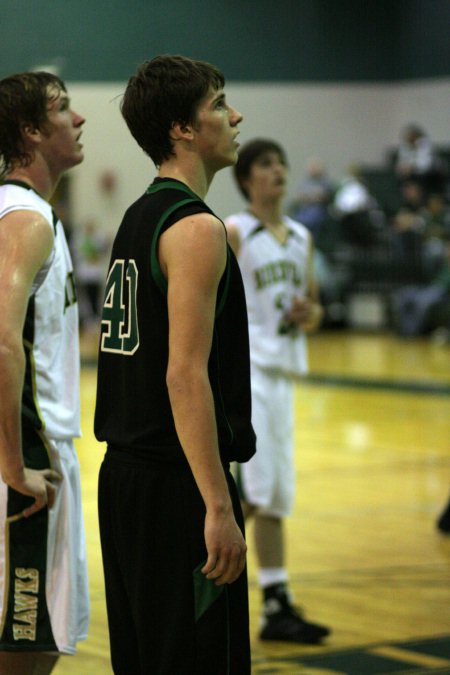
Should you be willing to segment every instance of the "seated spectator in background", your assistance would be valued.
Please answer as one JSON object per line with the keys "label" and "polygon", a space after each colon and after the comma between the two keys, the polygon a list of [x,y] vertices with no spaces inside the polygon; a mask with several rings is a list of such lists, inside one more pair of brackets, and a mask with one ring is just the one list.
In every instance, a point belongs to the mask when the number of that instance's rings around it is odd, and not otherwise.
{"label": "seated spectator in background", "polygon": [[440,340],[446,335],[447,341],[450,336],[450,236],[445,243],[445,257],[438,272],[432,281],[427,285],[409,285],[401,288],[393,294],[393,313],[394,325],[399,335],[410,337],[422,335],[432,332],[436,333]]}
{"label": "seated spectator in background", "polygon": [[417,281],[431,279],[437,272],[446,255],[446,240],[450,232],[450,211],[442,195],[434,193],[425,198],[421,184],[414,180],[408,180],[402,186],[402,205],[393,218],[392,223],[393,227],[392,232],[394,253],[398,260],[408,264],[410,268],[409,278],[417,274]]}
{"label": "seated spectator in background", "polygon": [[410,178],[402,183],[400,187],[401,199],[401,205],[392,218],[392,227],[391,231],[392,241],[392,248],[394,259],[399,263],[398,274],[401,282],[408,283],[419,283],[423,281],[423,252],[425,221],[424,216],[424,193],[422,185],[414,179]]}
{"label": "seated spectator in background", "polygon": [[440,194],[430,194],[427,200],[424,211],[425,227],[425,233],[427,237],[435,237],[441,239],[447,239],[448,235],[450,235],[450,208],[446,203],[444,197]]}
{"label": "seated spectator in background", "polygon": [[377,231],[384,220],[375,198],[370,192],[364,182],[360,167],[356,165],[349,165],[346,174],[338,186],[334,196],[333,209],[335,217],[340,223],[342,237],[348,243],[361,246],[371,245],[377,241],[378,235]]}
{"label": "seated spectator in background", "polygon": [[300,222],[308,228],[316,243],[318,239],[323,226],[328,218],[328,207],[332,199],[333,190],[333,186],[331,181],[328,177],[324,166],[320,159],[312,158],[307,162],[307,174],[304,180],[299,184],[298,194],[291,207],[292,217],[296,220]]}
{"label": "seated spectator in background", "polygon": [[401,182],[400,189],[400,208],[414,213],[421,212],[425,206],[426,202],[426,195],[422,183],[413,177],[410,177]]}
{"label": "seated spectator in background", "polygon": [[396,173],[401,184],[406,180],[414,180],[422,186],[425,195],[431,192],[444,193],[447,170],[443,161],[438,155],[425,131],[418,124],[409,124],[402,130],[395,168]]}
{"label": "seated spectator in background", "polygon": [[423,254],[425,270],[427,276],[432,276],[438,269],[445,258],[446,252],[446,243],[450,236],[450,208],[445,202],[443,195],[439,194],[430,194],[427,200],[426,205],[423,211],[424,226],[423,235],[424,239],[423,246]]}
{"label": "seated spectator in background", "polygon": [[310,232],[314,241],[313,253],[315,274],[319,285],[321,299],[325,309],[325,323],[339,323],[343,321],[345,309],[342,303],[343,289],[350,272],[341,269],[337,270],[322,247],[328,250],[335,250],[340,238],[339,230],[329,208],[333,198],[334,186],[331,180],[328,176],[323,162],[317,158],[309,158],[306,167],[306,177],[299,183],[297,196],[290,205],[290,213],[292,218],[305,226]]}

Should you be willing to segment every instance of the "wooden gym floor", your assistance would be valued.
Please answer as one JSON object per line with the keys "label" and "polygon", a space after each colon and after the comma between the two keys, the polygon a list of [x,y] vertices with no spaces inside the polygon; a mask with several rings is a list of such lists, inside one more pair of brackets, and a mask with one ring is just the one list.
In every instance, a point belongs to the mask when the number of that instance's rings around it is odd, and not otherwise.
{"label": "wooden gym floor", "polygon": [[[296,602],[306,610],[307,617],[328,624],[334,630],[324,646],[316,647],[260,643],[257,638],[260,604],[252,545],[252,529],[248,527],[251,624],[254,675],[285,673],[289,675],[358,675],[450,673],[450,538],[437,532],[435,521],[450,495],[450,347],[422,339],[407,341],[387,334],[364,334],[324,331],[310,338],[311,376],[298,386],[296,408],[297,498],[294,513],[287,523],[288,561]],[[92,421],[95,397],[95,368],[92,363],[82,368],[83,438],[77,443],[81,465],[89,563],[92,615],[89,639],[80,645],[78,655],[61,659],[54,675],[111,675],[96,508],[97,474],[104,450],[93,438]],[[94,356],[96,340],[84,339],[84,356]]]}

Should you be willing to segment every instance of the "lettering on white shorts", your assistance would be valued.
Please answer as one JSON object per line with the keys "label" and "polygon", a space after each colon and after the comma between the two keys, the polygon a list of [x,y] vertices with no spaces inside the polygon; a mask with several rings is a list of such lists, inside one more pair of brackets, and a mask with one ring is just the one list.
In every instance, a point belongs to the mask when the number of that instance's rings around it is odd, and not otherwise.
{"label": "lettering on white shorts", "polygon": [[36,641],[36,629],[38,604],[39,574],[38,570],[33,568],[15,568],[15,575],[14,600],[14,621],[19,623],[13,623],[13,634],[15,640],[23,640]]}

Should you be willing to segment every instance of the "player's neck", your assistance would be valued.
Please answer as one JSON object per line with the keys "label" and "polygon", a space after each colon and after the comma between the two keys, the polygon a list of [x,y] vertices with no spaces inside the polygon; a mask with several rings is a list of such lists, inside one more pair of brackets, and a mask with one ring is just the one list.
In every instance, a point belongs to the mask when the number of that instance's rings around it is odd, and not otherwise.
{"label": "player's neck", "polygon": [[205,198],[214,175],[208,175],[204,167],[194,162],[185,162],[173,161],[169,159],[161,165],[158,174],[160,178],[172,178],[181,181],[186,185],[197,195],[202,199]]}
{"label": "player's neck", "polygon": [[258,201],[254,200],[250,205],[251,212],[262,222],[267,225],[277,226],[283,223],[282,205],[280,200],[267,202],[268,201]]}
{"label": "player's neck", "polygon": [[6,178],[10,180],[14,180],[24,182],[32,188],[45,199],[49,201],[53,194],[57,184],[57,180],[53,180],[48,171],[43,171],[34,163],[25,167],[16,167],[12,169]]}

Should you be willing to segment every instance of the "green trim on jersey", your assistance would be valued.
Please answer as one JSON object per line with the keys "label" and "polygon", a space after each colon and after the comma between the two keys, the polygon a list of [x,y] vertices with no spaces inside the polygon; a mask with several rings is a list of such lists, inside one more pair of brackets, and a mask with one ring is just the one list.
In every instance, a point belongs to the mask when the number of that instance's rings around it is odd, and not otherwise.
{"label": "green trim on jersey", "polygon": [[164,224],[171,214],[178,209],[187,204],[198,202],[202,200],[189,198],[181,200],[165,211],[161,217],[157,225],[152,239],[151,256],[151,274],[156,284],[162,293],[166,296],[168,287],[166,278],[164,276],[159,263],[157,252],[157,245],[159,240],[160,232]]}
{"label": "green trim on jersey", "polygon": [[[157,246],[161,230],[167,219],[178,209],[188,204],[200,203],[204,206],[204,203],[192,190],[183,184],[177,181],[168,181],[163,183],[158,183],[150,185],[146,192],[148,194],[153,194],[163,189],[174,189],[187,193],[190,198],[181,200],[165,211],[161,217],[155,229],[152,241],[151,254],[151,274],[153,279],[163,295],[167,295],[167,281],[161,269],[158,258],[157,251]],[[227,242],[227,258],[226,263],[224,288],[219,302],[216,308],[215,316],[218,317],[222,311],[228,294],[229,288],[231,271],[230,260],[230,250]]]}
{"label": "green trim on jersey", "polygon": [[157,192],[163,189],[175,189],[184,192],[196,201],[203,202],[198,195],[195,194],[189,187],[182,183],[178,181],[172,181],[168,180],[168,181],[153,184],[148,187],[146,191],[149,195]]}
{"label": "green trim on jersey", "polygon": [[22,397],[21,414],[23,422],[31,423],[35,429],[45,429],[45,422],[40,409],[37,393],[36,374],[36,366],[34,356],[35,324],[35,298],[33,294],[29,300],[24,323],[22,340],[23,344],[25,359],[25,370]]}
{"label": "green trim on jersey", "polygon": [[[14,185],[28,190],[33,192],[39,196],[43,201],[47,201],[41,194],[27,183],[23,181],[19,180],[9,179],[4,180],[0,181],[0,186],[5,185]],[[52,208],[52,213],[53,227],[54,233],[56,236],[56,226],[58,221],[58,217]]]}

